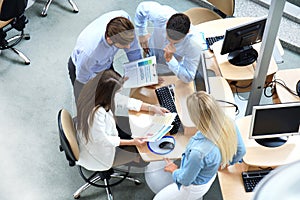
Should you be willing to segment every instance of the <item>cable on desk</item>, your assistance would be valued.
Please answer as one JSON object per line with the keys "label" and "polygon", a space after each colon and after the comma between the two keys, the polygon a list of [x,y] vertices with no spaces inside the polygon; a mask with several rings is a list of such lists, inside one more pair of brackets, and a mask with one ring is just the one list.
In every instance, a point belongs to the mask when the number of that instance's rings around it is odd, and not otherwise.
{"label": "cable on desk", "polygon": [[234,103],[228,101],[222,100],[216,100],[216,101],[229,104],[233,106],[234,108],[235,106],[235,112],[237,116],[239,114],[239,110],[238,106]]}
{"label": "cable on desk", "polygon": [[[284,88],[290,93],[293,95],[298,96],[295,91],[294,91],[288,87],[286,85],[284,81],[280,79],[274,79],[274,80],[268,83],[267,84],[265,88],[264,89],[264,95],[267,97],[272,97],[276,92],[276,86],[275,88],[276,83],[280,85]],[[267,95],[266,89],[268,88],[271,88],[271,95]]]}

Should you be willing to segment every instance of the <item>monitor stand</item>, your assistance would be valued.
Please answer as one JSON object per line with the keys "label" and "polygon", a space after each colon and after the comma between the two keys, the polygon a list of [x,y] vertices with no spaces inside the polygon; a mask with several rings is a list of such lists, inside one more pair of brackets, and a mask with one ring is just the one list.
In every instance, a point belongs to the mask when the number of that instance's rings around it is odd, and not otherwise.
{"label": "monitor stand", "polygon": [[285,137],[268,138],[260,139],[255,139],[256,142],[261,145],[267,147],[278,147],[284,144],[288,140],[288,136],[283,136]]}
{"label": "monitor stand", "polygon": [[228,56],[228,60],[232,65],[239,66],[244,66],[249,65],[256,61],[258,56],[258,52],[251,46],[246,46],[248,47],[243,47],[243,49],[237,50],[229,53]]}

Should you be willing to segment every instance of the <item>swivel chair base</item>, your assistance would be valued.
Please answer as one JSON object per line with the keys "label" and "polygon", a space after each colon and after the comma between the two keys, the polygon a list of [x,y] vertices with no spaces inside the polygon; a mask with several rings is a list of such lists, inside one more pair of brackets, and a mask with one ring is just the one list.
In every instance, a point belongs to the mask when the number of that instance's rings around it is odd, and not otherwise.
{"label": "swivel chair base", "polygon": [[[43,17],[47,16],[47,12],[49,7],[53,0],[48,0],[45,5],[41,13],[42,18]],[[72,0],[68,0],[68,1],[72,7],[73,8],[73,12],[76,13],[80,12],[79,11],[78,7],[77,6]]]}
{"label": "swivel chair base", "polygon": [[[116,185],[120,183],[125,179],[135,183],[136,185],[140,185],[141,183],[141,181],[128,175],[128,173],[125,174],[121,172],[113,172],[116,171],[112,169],[108,171],[103,173],[103,175],[101,171],[97,176],[95,176],[88,181],[92,183],[89,183],[87,182],[78,189],[73,195],[74,199],[78,199],[80,198],[80,194],[94,184],[95,184],[96,187],[100,187],[96,185],[98,181],[103,181],[103,185],[99,185],[103,188],[105,188],[107,195],[107,199],[109,200],[113,200],[113,196],[110,187]],[[111,184],[109,181],[111,178],[115,178],[120,179]],[[82,176],[82,167],[81,169],[79,168],[81,174]],[[113,171],[112,175],[108,172]]]}
{"label": "swivel chair base", "polygon": [[[21,33],[22,34],[16,35],[8,39],[7,42],[9,44],[15,42],[16,40],[18,44],[19,41],[17,40],[21,40],[23,39],[28,40],[30,39],[30,35],[29,34],[25,34]],[[24,60],[24,64],[29,65],[30,63],[30,59],[23,53],[19,50],[13,47],[9,47],[9,49],[10,49],[15,53],[21,58]],[[7,49],[4,47],[0,47],[0,51],[1,50]]]}

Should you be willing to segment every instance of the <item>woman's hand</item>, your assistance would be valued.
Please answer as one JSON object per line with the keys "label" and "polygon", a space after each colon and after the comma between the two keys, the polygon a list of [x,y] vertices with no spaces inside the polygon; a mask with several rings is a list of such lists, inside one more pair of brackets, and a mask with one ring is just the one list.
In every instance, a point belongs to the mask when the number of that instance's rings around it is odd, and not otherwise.
{"label": "woman's hand", "polygon": [[145,144],[147,142],[143,139],[145,138],[134,138],[133,140],[132,138],[134,145],[139,146],[141,146]]}
{"label": "woman's hand", "polygon": [[166,158],[164,159],[166,163],[166,165],[164,169],[167,173],[168,172],[172,173],[179,168],[178,167],[178,166],[171,161],[170,159]]}
{"label": "woman's hand", "polygon": [[164,115],[166,113],[167,113],[171,112],[167,109],[166,108],[154,105],[150,105],[149,108],[149,112],[154,112],[155,114]]}

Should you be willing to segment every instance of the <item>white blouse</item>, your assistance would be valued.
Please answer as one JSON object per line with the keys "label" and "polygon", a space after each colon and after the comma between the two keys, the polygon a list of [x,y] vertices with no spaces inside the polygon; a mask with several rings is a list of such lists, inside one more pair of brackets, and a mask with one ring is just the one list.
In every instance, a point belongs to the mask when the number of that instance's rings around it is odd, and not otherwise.
{"label": "white blouse", "polygon": [[[89,131],[90,139],[87,144],[85,138],[79,129],[77,136],[79,145],[80,154],[78,159],[77,164],[82,166],[88,170],[99,171],[107,170],[112,167],[114,159],[115,153],[115,147],[119,146],[120,140],[116,126],[114,116],[111,110],[107,112],[102,106],[96,110],[94,118],[93,124],[90,125]],[[128,97],[117,93],[115,97],[115,101],[117,105],[130,110],[140,111],[143,102],[139,100]]]}

